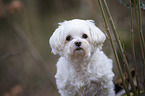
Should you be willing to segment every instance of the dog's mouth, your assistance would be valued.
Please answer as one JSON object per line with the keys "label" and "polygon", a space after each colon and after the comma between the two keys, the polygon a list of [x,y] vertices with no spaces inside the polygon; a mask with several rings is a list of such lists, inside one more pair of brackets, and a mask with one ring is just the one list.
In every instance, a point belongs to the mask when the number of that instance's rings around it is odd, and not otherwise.
{"label": "dog's mouth", "polygon": [[76,49],[75,47],[74,54],[78,54],[76,55],[81,54],[79,55],[83,54],[84,54],[84,49],[81,47],[77,47]]}
{"label": "dog's mouth", "polygon": [[83,50],[83,48],[79,47],[78,47],[74,50],[77,51]]}
{"label": "dog's mouth", "polygon": [[85,51],[82,47],[78,47],[74,49],[73,54],[74,59],[75,58],[79,58],[85,56]]}

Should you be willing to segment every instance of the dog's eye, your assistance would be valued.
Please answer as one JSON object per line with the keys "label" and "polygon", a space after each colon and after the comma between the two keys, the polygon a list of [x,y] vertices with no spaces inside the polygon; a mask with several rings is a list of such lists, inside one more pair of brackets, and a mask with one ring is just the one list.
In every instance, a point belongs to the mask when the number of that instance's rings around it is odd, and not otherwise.
{"label": "dog's eye", "polygon": [[82,37],[82,38],[86,38],[84,39],[88,38],[87,34],[83,34]]}
{"label": "dog's eye", "polygon": [[73,38],[69,35],[69,36],[66,37],[66,40],[69,41]]}

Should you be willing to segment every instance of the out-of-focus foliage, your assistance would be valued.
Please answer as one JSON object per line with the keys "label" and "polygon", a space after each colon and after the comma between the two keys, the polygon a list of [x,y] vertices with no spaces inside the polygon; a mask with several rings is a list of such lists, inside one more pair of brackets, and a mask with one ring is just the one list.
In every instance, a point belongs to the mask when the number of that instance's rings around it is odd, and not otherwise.
{"label": "out-of-focus foliage", "polygon": [[141,3],[141,7],[144,11],[145,9],[145,1],[142,1]]}
{"label": "out-of-focus foliage", "polygon": [[[119,0],[121,4],[123,4],[125,6],[130,7],[130,3],[131,1],[131,6],[134,7],[134,3],[136,3],[136,5],[138,0]],[[144,10],[145,10],[145,1],[140,0],[141,3],[140,4],[141,9]],[[134,2],[134,1],[135,1],[136,2]]]}

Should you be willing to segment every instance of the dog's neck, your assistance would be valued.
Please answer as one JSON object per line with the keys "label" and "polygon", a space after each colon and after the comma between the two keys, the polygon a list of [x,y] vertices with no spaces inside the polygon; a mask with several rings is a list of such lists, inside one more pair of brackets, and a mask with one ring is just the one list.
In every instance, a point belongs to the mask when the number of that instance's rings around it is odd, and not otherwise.
{"label": "dog's neck", "polygon": [[100,53],[100,49],[95,50],[97,51],[91,53],[91,54],[88,58],[84,58],[77,60],[79,61],[72,60],[68,60],[69,64],[69,67],[70,65],[72,69],[73,67],[74,71],[76,71],[78,73],[84,71],[88,70],[85,68],[89,68],[86,66],[90,66],[88,65],[92,63],[89,63],[93,61],[91,60],[95,60],[95,56],[96,58],[95,54],[96,56],[99,51]]}

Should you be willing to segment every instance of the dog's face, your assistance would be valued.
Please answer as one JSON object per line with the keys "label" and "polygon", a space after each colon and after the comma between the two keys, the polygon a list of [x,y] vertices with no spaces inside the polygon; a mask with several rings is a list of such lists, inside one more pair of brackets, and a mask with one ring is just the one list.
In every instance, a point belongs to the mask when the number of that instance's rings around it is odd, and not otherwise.
{"label": "dog's face", "polygon": [[101,48],[102,44],[105,40],[106,38],[103,32],[98,28],[94,25],[93,21],[89,20],[85,20],[73,19],[75,20],[67,21],[60,23],[60,25],[55,31],[51,37],[49,42],[50,42],[51,47],[54,54],[59,54],[60,56],[64,56],[66,58],[70,60],[78,61],[79,60],[85,59],[90,57],[92,53],[97,49],[95,48]]}

